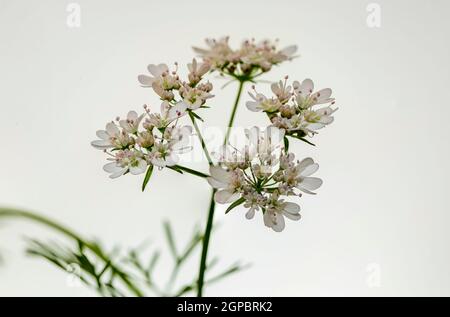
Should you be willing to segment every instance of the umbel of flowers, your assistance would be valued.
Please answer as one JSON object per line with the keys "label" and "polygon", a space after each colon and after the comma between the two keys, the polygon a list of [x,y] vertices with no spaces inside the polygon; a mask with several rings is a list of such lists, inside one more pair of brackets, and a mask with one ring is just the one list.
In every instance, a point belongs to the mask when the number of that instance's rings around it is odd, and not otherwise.
{"label": "umbel of flowers", "polygon": [[300,220],[300,208],[298,204],[285,201],[286,197],[293,196],[301,197],[301,192],[312,194],[314,190],[320,187],[322,183],[321,179],[309,176],[317,171],[319,166],[310,158],[306,158],[301,161],[295,161],[295,154],[286,152],[288,150],[281,146],[284,137],[284,131],[270,125],[266,130],[262,131],[256,127],[246,130],[247,142],[243,149],[238,150],[233,146],[225,146],[220,157],[221,166],[211,166],[208,181],[212,187],[219,189],[215,194],[215,202],[223,204],[232,203],[226,212],[241,204],[248,209],[246,217],[251,220],[257,211],[261,212],[266,226],[278,232],[282,231],[285,226],[284,217],[294,220]]}
{"label": "umbel of flowers", "polygon": [[332,108],[335,102],[334,98],[331,98],[332,90],[327,88],[314,92],[314,85],[312,79],[305,79],[300,83],[295,80],[291,86],[287,84],[288,77],[286,76],[284,81],[280,81],[271,85],[271,89],[274,95],[269,98],[257,92],[253,85],[254,93],[248,93],[253,100],[247,101],[246,105],[249,110],[255,112],[265,112],[274,126],[279,128],[285,130],[288,135],[295,137],[302,138],[306,136],[312,137],[320,129],[332,123],[334,119],[332,115],[338,108]]}
{"label": "umbel of flowers", "polygon": [[[149,88],[161,99],[160,112],[152,112],[146,104],[142,114],[131,110],[124,119],[119,118],[106,124],[106,129],[97,131],[98,140],[92,142],[93,147],[104,150],[109,162],[103,167],[112,179],[128,173],[135,175],[147,172],[144,182],[144,188],[155,166],[160,168],[168,167],[180,172],[186,172],[207,178],[210,185],[215,189],[214,200],[221,204],[231,204],[226,212],[240,205],[247,209],[246,217],[251,220],[258,211],[263,216],[265,226],[281,232],[285,226],[284,217],[294,220],[300,219],[300,206],[294,202],[286,201],[291,197],[299,197],[304,193],[311,194],[322,185],[321,179],[310,176],[318,170],[318,164],[310,158],[296,161],[294,153],[288,152],[287,135],[298,138],[311,137],[320,129],[333,122],[333,114],[336,110],[331,107],[335,102],[331,95],[331,89],[327,88],[315,92],[312,80],[308,79],[288,85],[288,78],[271,84],[272,98],[257,92],[254,85],[249,93],[251,100],[246,102],[247,108],[255,112],[265,112],[270,120],[269,126],[264,130],[254,127],[246,130],[247,145],[241,150],[226,143],[217,161],[213,162],[196,124],[202,118],[194,112],[206,107],[206,102],[212,98],[213,85],[203,77],[208,73],[216,71],[241,81],[253,81],[255,77],[267,72],[275,65],[292,59],[297,47],[292,46],[279,50],[275,42],[266,40],[258,43],[253,40],[244,41],[238,49],[232,49],[229,44],[229,38],[207,39],[208,49],[194,48],[202,59],[201,63],[195,59],[187,65],[188,73],[186,80],[178,76],[178,63],[171,71],[166,64],[148,64],[148,74],[137,76],[142,87]],[[180,124],[180,118],[188,114],[199,137],[210,165],[210,176],[178,165],[180,154],[191,151],[189,139],[193,133],[192,126]]]}
{"label": "umbel of flowers", "polygon": [[[229,204],[226,213],[239,206],[246,209],[245,217],[251,219],[258,213],[266,226],[279,233],[285,228],[285,219],[300,220],[300,206],[296,203],[303,193],[311,194],[322,185],[322,180],[312,176],[318,169],[318,164],[311,158],[297,159],[294,153],[289,152],[289,138],[299,139],[310,144],[310,140],[319,130],[333,122],[334,106],[335,102],[330,88],[314,91],[314,85],[311,79],[289,83],[287,77],[270,85],[273,95],[268,97],[258,92],[254,84],[249,92],[250,98],[245,104],[250,111],[265,113],[269,120],[266,128],[249,127],[245,132],[246,143],[242,148],[229,143],[229,136],[245,84],[256,83],[257,78],[265,74],[275,66],[293,59],[297,49],[295,45],[280,49],[277,41],[265,40],[257,43],[254,39],[244,41],[237,49],[230,46],[228,36],[220,39],[206,39],[206,48],[193,47],[200,60],[193,59],[187,66],[188,74],[185,78],[179,78],[177,62],[172,70],[165,64],[149,64],[148,73],[137,76],[142,87],[149,89],[160,98],[159,111],[146,105],[141,113],[130,111],[125,118],[119,118],[106,124],[106,129],[97,131],[98,140],[93,141],[91,145],[106,152],[108,162],[103,168],[113,178],[128,174],[144,174],[142,190],[146,187],[155,167],[171,169],[182,174],[186,173],[204,178],[213,187],[206,225],[202,241],[202,248],[197,289],[198,296],[202,296],[208,249],[216,203]],[[227,125],[227,131],[220,154],[214,160],[196,122],[201,119],[199,112],[215,107],[212,94],[213,86],[205,77],[213,71],[238,83],[237,95]],[[179,165],[179,155],[192,149],[189,139],[194,133],[198,138],[209,166],[209,174]],[[191,125],[182,124],[184,117],[189,117]]]}

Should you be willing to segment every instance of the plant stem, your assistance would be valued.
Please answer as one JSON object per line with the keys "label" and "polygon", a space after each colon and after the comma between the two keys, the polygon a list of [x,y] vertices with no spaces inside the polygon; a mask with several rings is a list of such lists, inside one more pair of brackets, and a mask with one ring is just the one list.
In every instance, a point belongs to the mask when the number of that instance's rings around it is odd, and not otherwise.
{"label": "plant stem", "polygon": [[[19,210],[8,208],[0,208],[0,218],[4,217],[8,217],[23,218],[37,222],[45,225],[55,230],[60,232],[73,239],[81,242],[89,249],[100,258],[107,263],[111,260],[93,244],[83,239],[77,234],[73,231],[43,216],[33,213],[26,211]],[[128,275],[110,263],[110,267],[124,283],[131,292],[135,295],[141,297],[143,296],[143,293],[129,280]]]}
{"label": "plant stem", "polygon": [[206,144],[203,138],[199,128],[197,124],[196,119],[193,114],[189,111],[188,113],[191,120],[194,126],[194,128],[200,141],[202,148],[210,166],[214,165],[213,164],[213,163],[208,150],[207,149]]}
{"label": "plant stem", "polygon": [[215,207],[214,195],[217,189],[213,189],[211,197],[206,227],[203,239],[202,251],[201,256],[199,272],[198,283],[197,296],[201,298],[203,294],[203,290],[204,278],[206,269],[207,255],[209,244],[210,237],[213,225],[213,222]]}
{"label": "plant stem", "polygon": [[[215,196],[216,189],[213,189],[211,197],[207,221],[205,231],[203,238],[202,250],[199,271],[199,275],[197,283],[197,296],[202,298],[203,294],[203,288],[204,282],[205,272],[207,268],[206,264],[207,262],[207,256],[209,244],[211,233],[213,227],[213,223],[215,207],[214,194]],[[227,144],[231,128],[233,125],[236,112],[245,82],[245,80],[239,80],[239,86],[232,112],[227,129],[226,135],[224,140],[224,144]]]}
{"label": "plant stem", "polygon": [[233,126],[234,121],[239,102],[242,92],[245,82],[244,80],[240,80],[239,82],[239,86],[237,95],[235,101],[232,111],[227,128],[226,134],[224,140],[224,145],[226,145],[228,141],[231,131],[231,129]]}

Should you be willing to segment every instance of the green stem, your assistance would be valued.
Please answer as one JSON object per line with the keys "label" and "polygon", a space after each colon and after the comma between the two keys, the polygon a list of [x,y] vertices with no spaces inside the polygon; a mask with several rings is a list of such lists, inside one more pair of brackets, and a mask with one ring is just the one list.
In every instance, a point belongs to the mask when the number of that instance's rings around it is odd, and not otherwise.
{"label": "green stem", "polygon": [[[22,218],[34,221],[45,225],[75,240],[83,243],[84,245],[105,262],[109,262],[110,260],[107,256],[102,253],[95,245],[90,243],[83,239],[77,234],[73,231],[49,219],[34,213],[29,212],[25,211],[7,208],[0,208],[0,218],[5,217],[9,217]],[[118,268],[110,264],[110,267],[124,283],[133,294],[137,296],[142,297],[143,293],[130,281],[127,274],[123,272]]]}
{"label": "green stem", "polygon": [[210,166],[214,165],[206,146],[206,144],[203,138],[199,128],[197,124],[196,119],[193,114],[189,111],[188,113],[198,137],[205,155],[207,159]]}
{"label": "green stem", "polygon": [[[217,190],[213,189],[211,197],[208,215],[203,241],[198,280],[197,283],[197,297],[203,297],[203,291],[205,272],[207,268],[206,264],[207,262],[207,256],[210,238],[213,225],[215,206],[214,196],[216,191]],[[227,132],[224,140],[224,144],[227,144],[231,128],[233,126],[234,120],[239,102],[245,82],[245,80],[239,80],[239,86],[232,112],[227,129]]]}
{"label": "green stem", "polygon": [[203,240],[202,250],[200,264],[198,281],[197,296],[202,298],[203,294],[203,289],[205,273],[206,269],[207,255],[209,244],[210,237],[213,225],[213,222],[215,207],[214,195],[216,191],[214,188],[211,196],[207,222],[204,235]]}
{"label": "green stem", "polygon": [[231,129],[233,126],[234,121],[239,102],[242,92],[245,82],[244,80],[240,80],[239,82],[239,86],[237,95],[235,101],[230,118],[227,128],[227,131],[224,140],[224,145],[226,145],[228,141],[231,131]]}

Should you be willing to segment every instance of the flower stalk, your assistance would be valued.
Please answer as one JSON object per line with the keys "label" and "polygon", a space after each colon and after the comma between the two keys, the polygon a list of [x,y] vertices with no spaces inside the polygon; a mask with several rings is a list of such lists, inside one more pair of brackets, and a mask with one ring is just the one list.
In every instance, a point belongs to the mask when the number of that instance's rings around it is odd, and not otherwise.
{"label": "flower stalk", "polygon": [[[212,192],[205,231],[203,241],[201,257],[199,269],[198,285],[197,292],[197,297],[202,297],[203,293],[204,277],[206,269],[207,257],[210,237],[213,226],[213,222],[216,202],[215,204],[215,198],[216,189],[214,188]],[[232,126],[233,126],[236,113],[245,82],[245,80],[240,80],[237,94],[235,100],[227,129],[226,135],[224,140],[224,144],[227,144]],[[194,122],[195,122],[195,118],[191,118]]]}

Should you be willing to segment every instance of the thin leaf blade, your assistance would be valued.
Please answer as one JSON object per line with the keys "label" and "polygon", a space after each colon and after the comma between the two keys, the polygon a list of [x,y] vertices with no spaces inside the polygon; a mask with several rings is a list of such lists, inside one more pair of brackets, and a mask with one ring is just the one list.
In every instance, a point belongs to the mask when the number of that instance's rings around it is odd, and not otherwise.
{"label": "thin leaf blade", "polygon": [[142,192],[144,191],[151,177],[153,170],[153,165],[149,165],[145,176],[144,179],[142,186]]}

